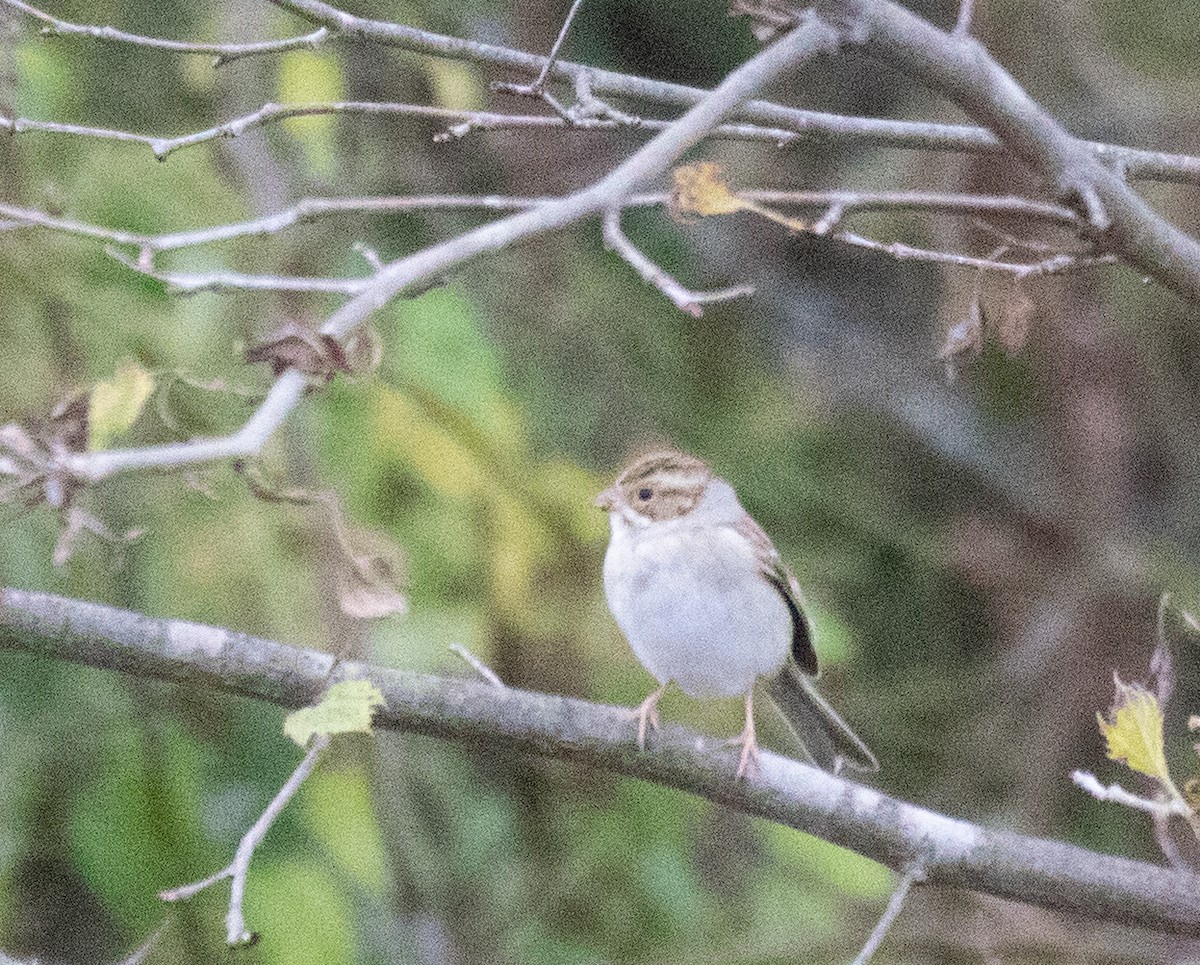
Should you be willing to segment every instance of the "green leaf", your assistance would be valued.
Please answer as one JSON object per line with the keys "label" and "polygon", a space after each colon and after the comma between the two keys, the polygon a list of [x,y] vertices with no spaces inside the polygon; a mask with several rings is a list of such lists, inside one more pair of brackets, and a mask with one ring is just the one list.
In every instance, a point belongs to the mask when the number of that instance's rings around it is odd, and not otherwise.
{"label": "green leaf", "polygon": [[380,691],[369,680],[353,680],[339,683],[330,688],[317,704],[293,712],[285,719],[284,734],[304,748],[314,735],[330,735],[348,732],[370,733],[374,711],[386,704]]}
{"label": "green leaf", "polygon": [[130,361],[121,365],[111,379],[97,384],[91,392],[88,411],[89,450],[94,451],[106,448],[113,439],[128,429],[137,419],[146,401],[155,389],[155,380],[152,374],[135,362]]}
{"label": "green leaf", "polygon": [[1110,759],[1122,761],[1134,770],[1169,784],[1170,778],[1165,758],[1162,711],[1154,694],[1137,684],[1127,684],[1114,674],[1115,698],[1107,719],[1097,714],[1100,729],[1107,742],[1107,753]]}

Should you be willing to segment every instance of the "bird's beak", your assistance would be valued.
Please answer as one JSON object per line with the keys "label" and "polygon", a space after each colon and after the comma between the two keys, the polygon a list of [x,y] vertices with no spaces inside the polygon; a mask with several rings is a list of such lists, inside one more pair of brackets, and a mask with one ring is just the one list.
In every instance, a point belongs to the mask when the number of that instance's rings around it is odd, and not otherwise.
{"label": "bird's beak", "polygon": [[608,511],[612,508],[615,498],[615,494],[612,486],[599,494],[594,501],[595,506],[603,510]]}

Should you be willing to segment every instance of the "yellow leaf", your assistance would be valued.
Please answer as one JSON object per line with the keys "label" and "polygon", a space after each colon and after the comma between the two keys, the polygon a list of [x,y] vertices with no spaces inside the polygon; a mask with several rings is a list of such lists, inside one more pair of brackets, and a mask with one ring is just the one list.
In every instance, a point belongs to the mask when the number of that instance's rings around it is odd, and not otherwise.
{"label": "yellow leaf", "polygon": [[1097,714],[1100,729],[1107,742],[1107,753],[1110,759],[1124,762],[1132,769],[1166,783],[1170,782],[1164,751],[1163,716],[1156,697],[1141,685],[1127,684],[1114,674],[1115,698],[1107,719]]}
{"label": "yellow leaf", "polygon": [[725,182],[722,167],[715,162],[701,162],[675,169],[673,173],[674,187],[672,198],[672,208],[676,213],[706,216],[734,213],[740,211],[751,212],[781,225],[792,231],[807,231],[811,227],[808,223],[788,216],[765,205],[740,197],[731,191]]}
{"label": "yellow leaf", "polygon": [[674,187],[673,201],[676,208],[681,212],[707,216],[732,213],[743,210],[747,206],[730,191],[724,180],[721,166],[713,162],[701,162],[677,168],[673,171]]}
{"label": "yellow leaf", "polygon": [[135,422],[145,403],[154,390],[155,382],[154,376],[135,362],[130,361],[123,364],[110,379],[95,386],[90,395],[88,417],[88,449],[94,451],[106,448],[114,437],[125,431]]}
{"label": "yellow leaf", "polygon": [[284,734],[302,747],[306,746],[311,738],[316,734],[330,735],[348,732],[370,733],[374,711],[386,704],[381,693],[369,680],[352,680],[334,684],[317,704],[297,710],[288,715],[284,723]]}

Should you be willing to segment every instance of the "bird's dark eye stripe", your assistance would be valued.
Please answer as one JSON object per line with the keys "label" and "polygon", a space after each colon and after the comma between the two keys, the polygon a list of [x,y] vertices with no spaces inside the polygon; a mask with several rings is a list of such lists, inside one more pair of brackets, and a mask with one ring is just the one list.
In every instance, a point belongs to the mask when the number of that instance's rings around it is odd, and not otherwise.
{"label": "bird's dark eye stripe", "polygon": [[641,488],[638,492],[638,498],[642,501],[648,501],[653,494],[651,488]]}

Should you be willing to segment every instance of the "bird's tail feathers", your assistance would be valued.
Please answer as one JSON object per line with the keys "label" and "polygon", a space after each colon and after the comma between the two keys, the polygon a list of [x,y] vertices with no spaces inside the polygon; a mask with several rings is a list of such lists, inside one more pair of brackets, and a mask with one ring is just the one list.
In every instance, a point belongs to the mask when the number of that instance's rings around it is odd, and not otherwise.
{"label": "bird's tail feathers", "polygon": [[877,772],[880,765],[871,751],[821,695],[810,677],[797,666],[790,662],[781,672],[767,684],[767,693],[784,717],[805,752],[816,764],[836,774],[846,767],[866,774]]}

